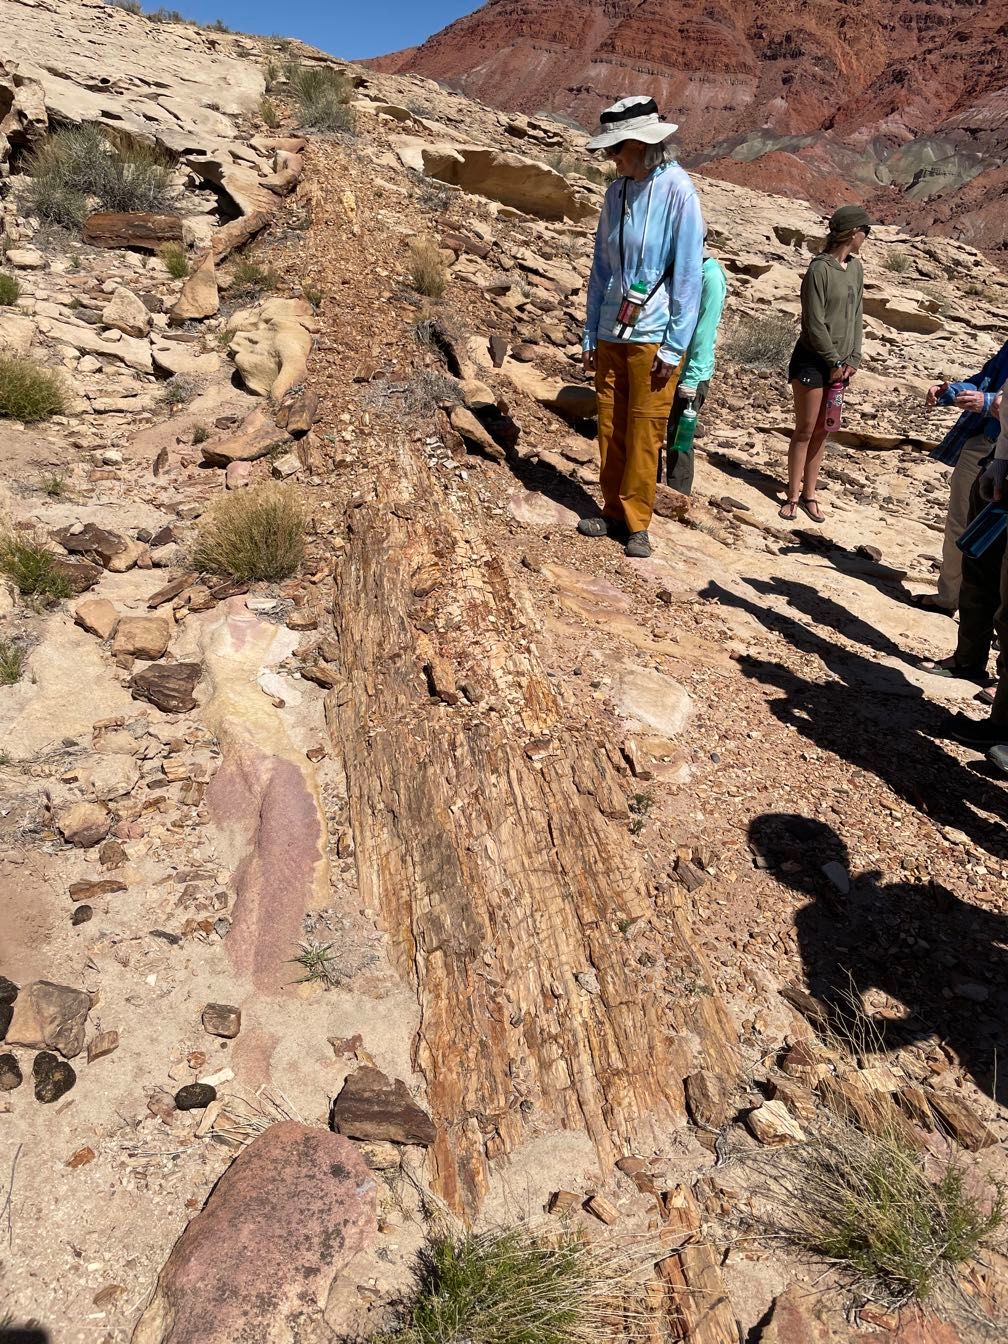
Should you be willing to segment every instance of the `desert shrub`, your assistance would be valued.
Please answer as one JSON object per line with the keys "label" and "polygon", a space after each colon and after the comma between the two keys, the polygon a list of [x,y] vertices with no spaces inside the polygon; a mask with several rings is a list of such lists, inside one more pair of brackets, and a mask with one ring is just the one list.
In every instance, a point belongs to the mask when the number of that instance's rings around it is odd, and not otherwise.
{"label": "desert shrub", "polygon": [[603,1340],[620,1337],[642,1338],[649,1305],[644,1285],[633,1282],[633,1255],[617,1247],[589,1245],[570,1231],[541,1234],[523,1226],[480,1232],[434,1232],[416,1260],[413,1286],[402,1312],[402,1325],[382,1338],[383,1344],[569,1344],[598,1344]]}
{"label": "desert shrub", "polygon": [[193,427],[191,443],[194,445],[199,445],[207,441],[210,436],[209,428],[203,424],[198,424]]}
{"label": "desert shrub", "polygon": [[389,390],[383,385],[376,384],[372,392],[372,398],[385,403],[391,392],[395,397],[395,401],[407,415],[425,417],[432,415],[438,407],[457,405],[463,401],[462,390],[457,380],[437,371],[423,369],[407,382]]}
{"label": "desert shrub", "polygon": [[172,376],[166,380],[162,389],[161,400],[172,411],[192,401],[200,394],[202,387],[201,380],[191,374],[180,373]]}
{"label": "desert shrub", "polygon": [[280,119],[279,113],[273,101],[267,97],[263,97],[260,101],[259,109],[260,117],[263,122],[268,128],[273,129],[279,125]]}
{"label": "desert shrub", "polygon": [[231,271],[232,283],[229,293],[237,297],[245,297],[256,296],[264,292],[276,289],[281,279],[271,268],[265,266],[253,257],[240,258],[233,266]]}
{"label": "desert shrub", "polygon": [[88,123],[61,130],[50,136],[30,156],[25,169],[33,181],[26,200],[30,211],[46,222],[70,229],[79,228],[93,205],[100,210],[123,212],[155,212],[165,209],[171,198],[171,165],[164,155],[154,147],[108,137],[93,124]]}
{"label": "desert shrub", "polygon": [[419,294],[438,300],[442,298],[447,284],[447,277],[444,261],[434,241],[428,238],[421,238],[411,241],[409,272],[412,286]]}
{"label": "desert shrub", "polygon": [[310,282],[303,282],[301,286],[302,296],[316,309],[320,307],[324,296],[322,289],[318,286]]}
{"label": "desert shrub", "polygon": [[134,15],[140,15],[142,12],[142,7],[139,0],[106,0],[106,3],[112,7],[118,8]]}
{"label": "desert shrub", "polygon": [[899,274],[905,273],[911,267],[911,258],[906,252],[887,252],[884,257],[883,264],[888,271]]}
{"label": "desert shrub", "polygon": [[166,244],[160,248],[158,254],[160,259],[168,271],[170,276],[175,279],[183,279],[188,276],[190,268],[188,255],[183,244],[175,242]]}
{"label": "desert shrub", "polygon": [[13,685],[19,680],[23,670],[26,657],[24,649],[12,641],[0,638],[0,685]]}
{"label": "desert shrub", "polygon": [[183,15],[177,10],[170,10],[164,7],[160,7],[147,13],[146,16],[151,22],[158,23],[172,23],[179,24],[187,22]]}
{"label": "desert shrub", "polygon": [[282,73],[280,67],[274,60],[270,59],[266,64],[263,71],[265,87],[268,92],[272,91],[280,81]]}
{"label": "desert shrub", "polygon": [[44,420],[63,412],[65,401],[64,387],[59,375],[53,371],[39,366],[26,359],[0,355],[0,416],[28,423]]}
{"label": "desert shrub", "polygon": [[884,1125],[879,1134],[868,1134],[842,1123],[816,1139],[792,1149],[775,1180],[783,1230],[796,1243],[837,1263],[873,1294],[895,1301],[923,1300],[957,1281],[958,1271],[990,1243],[1002,1225],[1007,1207],[1001,1187],[991,1187],[986,1198],[971,1187],[968,1171],[955,1159],[950,1159],[935,1180],[926,1172],[921,1155],[912,1150],[896,1128]]}
{"label": "desert shrub", "polygon": [[307,66],[291,62],[285,70],[289,88],[299,107],[301,120],[304,126],[325,131],[353,132],[356,123],[353,109],[348,105],[354,91],[353,82],[345,75],[331,67],[321,66]]}
{"label": "desert shrub", "polygon": [[56,566],[56,556],[38,537],[10,530],[0,531],[0,572],[10,578],[23,596],[59,601],[69,596],[71,591],[69,582]]}
{"label": "desert shrub", "polygon": [[297,495],[292,488],[264,486],[251,490],[226,494],[200,520],[193,562],[198,569],[231,575],[240,581],[286,579],[295,573],[303,560],[305,516]]}
{"label": "desert shrub", "polygon": [[16,303],[21,293],[21,288],[17,278],[6,273],[0,273],[0,306],[9,306]]}
{"label": "desert shrub", "polygon": [[798,334],[794,318],[785,313],[771,311],[760,315],[738,314],[726,326],[721,343],[721,350],[728,360],[744,367],[756,369],[781,369],[787,364]]}

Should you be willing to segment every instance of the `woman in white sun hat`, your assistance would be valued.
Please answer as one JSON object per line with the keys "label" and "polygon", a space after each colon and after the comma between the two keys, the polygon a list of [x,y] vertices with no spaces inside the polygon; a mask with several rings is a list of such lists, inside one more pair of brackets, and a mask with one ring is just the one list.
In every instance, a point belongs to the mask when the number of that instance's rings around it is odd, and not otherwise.
{"label": "woman in white sun hat", "polygon": [[669,154],[665,143],[678,127],[661,119],[653,98],[638,96],[623,99],[602,113],[600,132],[587,143],[588,150],[603,150],[614,161],[619,176],[607,190],[597,231],[582,346],[585,372],[594,372],[597,393],[602,515],[581,519],[577,530],[588,537],[612,536],[625,543],[626,555],[644,559],[652,553],[648,533],[654,502],[658,464],[681,365],[697,322],[702,280],[704,226],[698,197],[691,179]]}

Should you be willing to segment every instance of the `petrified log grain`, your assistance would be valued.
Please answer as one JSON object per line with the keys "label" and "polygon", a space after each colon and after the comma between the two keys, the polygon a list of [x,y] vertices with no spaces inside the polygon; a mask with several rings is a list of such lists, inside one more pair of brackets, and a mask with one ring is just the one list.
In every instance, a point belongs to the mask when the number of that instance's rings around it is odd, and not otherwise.
{"label": "petrified log grain", "polygon": [[[605,818],[622,785],[600,743],[571,732],[532,643],[538,632],[523,581],[482,538],[477,521],[463,527],[458,510],[408,444],[388,445],[386,461],[371,463],[376,496],[348,514],[348,544],[333,592],[343,683],[327,695],[327,718],[336,754],[344,763],[361,895],[387,929],[396,969],[416,987],[422,1017],[413,1052],[438,1130],[433,1152],[436,1188],[454,1210],[471,1216],[488,1188],[488,1161],[513,1151],[525,1136],[558,1127],[587,1130],[604,1165],[654,1142],[663,1127],[684,1117],[683,1076],[699,1065],[730,1073],[735,1068],[734,1035],[713,995],[685,1004],[650,987],[616,921],[648,902],[627,828]],[[707,978],[675,915],[659,920],[671,977]],[[452,704],[432,695],[425,667],[449,668],[466,695]],[[587,759],[602,776],[589,793],[582,782]],[[683,1045],[687,1029],[700,1052]]]}
{"label": "petrified log grain", "polygon": [[95,213],[88,217],[84,226],[84,241],[94,246],[136,248],[156,250],[165,243],[183,240],[183,227],[181,218],[176,215],[161,215],[138,213]]}

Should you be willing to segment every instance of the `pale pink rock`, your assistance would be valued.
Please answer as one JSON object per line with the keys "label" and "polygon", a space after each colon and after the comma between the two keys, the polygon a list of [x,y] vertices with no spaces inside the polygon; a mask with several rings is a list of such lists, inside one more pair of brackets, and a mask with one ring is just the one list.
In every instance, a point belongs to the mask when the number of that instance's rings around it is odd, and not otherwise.
{"label": "pale pink rock", "polygon": [[201,1213],[190,1222],[162,1269],[153,1299],[134,1330],[131,1344],[290,1344],[314,1334],[334,1283],[350,1260],[367,1245],[376,1227],[375,1182],[354,1144],[339,1135],[287,1121],[267,1129],[246,1148],[219,1180]]}

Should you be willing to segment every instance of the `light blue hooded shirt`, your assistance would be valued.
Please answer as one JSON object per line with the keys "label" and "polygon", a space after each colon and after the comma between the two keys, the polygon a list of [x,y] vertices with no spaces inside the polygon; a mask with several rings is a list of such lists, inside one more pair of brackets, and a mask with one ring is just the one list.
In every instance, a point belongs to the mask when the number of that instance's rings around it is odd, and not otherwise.
{"label": "light blue hooded shirt", "polygon": [[[689,346],[698,318],[702,280],[704,226],[698,194],[689,176],[677,163],[659,164],[642,182],[620,177],[607,189],[597,230],[593,263],[587,291],[587,313],[582,344],[585,350],[594,349],[598,341],[614,341],[616,317],[625,292],[637,281],[643,281],[649,291],[674,261],[674,271],[640,312],[630,340],[642,343],[658,342],[660,358],[676,366]],[[627,273],[620,275],[619,218],[625,185],[626,191],[626,217],[624,221],[624,255]]]}

